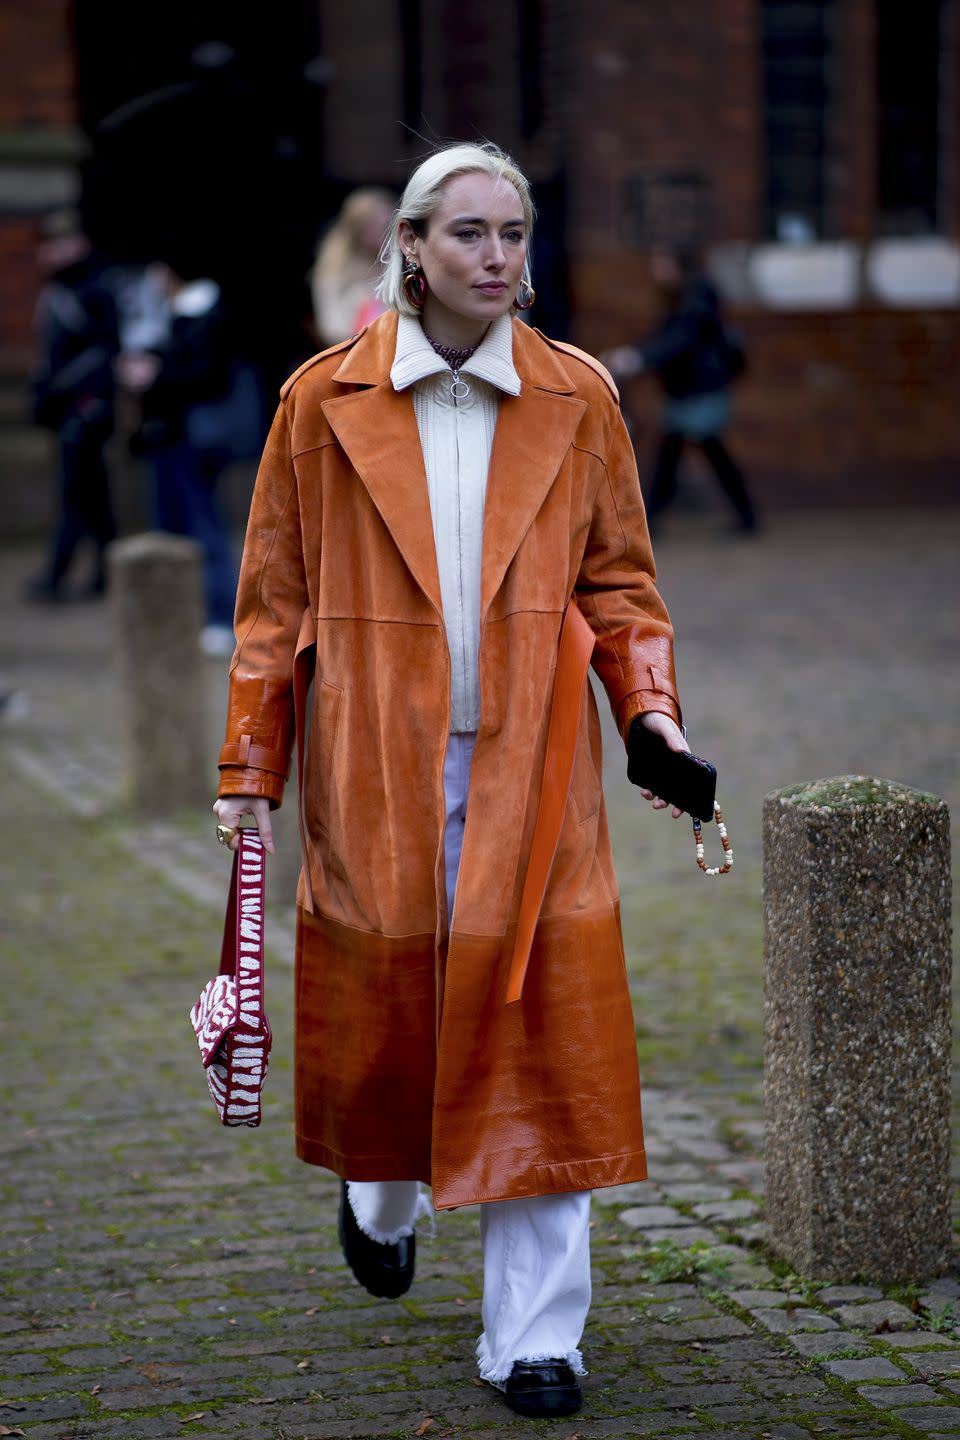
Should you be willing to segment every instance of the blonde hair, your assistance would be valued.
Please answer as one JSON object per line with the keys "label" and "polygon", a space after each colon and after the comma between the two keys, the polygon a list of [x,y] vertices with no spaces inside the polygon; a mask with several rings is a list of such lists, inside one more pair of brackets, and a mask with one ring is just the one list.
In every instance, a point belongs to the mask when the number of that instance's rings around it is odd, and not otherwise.
{"label": "blonde hair", "polygon": [[410,177],[394,215],[391,227],[379,257],[385,270],[376,291],[386,307],[414,317],[420,313],[410,304],[403,290],[404,257],[397,233],[400,220],[407,220],[417,235],[425,234],[430,219],[439,206],[446,182],[457,176],[480,172],[513,185],[521,201],[528,251],[521,282],[531,286],[529,245],[532,234],[535,212],[528,181],[513,159],[491,142],[480,144],[454,144],[436,151],[420,164]]}
{"label": "blonde hair", "polygon": [[337,280],[346,273],[367,272],[372,264],[369,254],[363,252],[360,246],[360,237],[370,218],[379,211],[392,210],[396,199],[395,193],[379,187],[368,186],[359,188],[350,193],[343,203],[335,221],[322,238],[317,249],[314,270],[316,276],[325,280]]}

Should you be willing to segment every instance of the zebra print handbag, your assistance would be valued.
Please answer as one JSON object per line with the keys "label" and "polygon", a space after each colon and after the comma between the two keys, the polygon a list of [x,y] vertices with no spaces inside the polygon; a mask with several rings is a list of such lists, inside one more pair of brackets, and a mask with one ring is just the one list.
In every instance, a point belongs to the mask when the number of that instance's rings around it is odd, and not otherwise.
{"label": "zebra print handbag", "polygon": [[240,828],[238,848],[234,853],[219,972],[205,987],[190,1014],[210,1092],[223,1126],[259,1126],[261,1119],[261,1095],[273,1036],[264,1008],[264,930],[265,856],[262,842],[255,828]]}

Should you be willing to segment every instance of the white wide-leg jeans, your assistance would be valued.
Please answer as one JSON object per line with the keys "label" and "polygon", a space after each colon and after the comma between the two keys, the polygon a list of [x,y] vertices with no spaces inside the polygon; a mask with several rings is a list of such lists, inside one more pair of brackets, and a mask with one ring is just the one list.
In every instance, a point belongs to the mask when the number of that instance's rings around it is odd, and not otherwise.
{"label": "white wide-leg jeans", "polygon": [[[588,1190],[487,1203],[480,1206],[484,1278],[482,1310],[483,1331],[476,1346],[481,1377],[502,1387],[515,1362],[565,1358],[577,1374],[584,1373],[579,1345],[591,1299],[589,1223],[590,1197]],[[362,1232],[384,1244],[410,1234],[417,1220],[432,1209],[417,1180],[348,1183],[348,1196]],[[452,914],[466,813],[466,802],[475,734],[451,734],[444,773],[446,804],[445,850],[448,914]]]}

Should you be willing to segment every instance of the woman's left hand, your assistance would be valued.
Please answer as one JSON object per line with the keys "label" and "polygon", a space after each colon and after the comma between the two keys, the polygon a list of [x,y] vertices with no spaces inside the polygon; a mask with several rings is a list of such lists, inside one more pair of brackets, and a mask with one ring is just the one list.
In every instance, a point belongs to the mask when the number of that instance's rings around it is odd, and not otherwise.
{"label": "woman's left hand", "polygon": [[[671,750],[678,752],[689,752],[690,748],[677,724],[668,716],[659,712],[646,712],[639,717],[640,723],[651,732],[660,736]],[[652,802],[652,809],[659,810],[667,808],[669,802],[659,797],[655,797],[651,791],[640,788],[640,794],[644,799]],[[673,807],[671,818],[678,819],[685,813],[679,807]]]}

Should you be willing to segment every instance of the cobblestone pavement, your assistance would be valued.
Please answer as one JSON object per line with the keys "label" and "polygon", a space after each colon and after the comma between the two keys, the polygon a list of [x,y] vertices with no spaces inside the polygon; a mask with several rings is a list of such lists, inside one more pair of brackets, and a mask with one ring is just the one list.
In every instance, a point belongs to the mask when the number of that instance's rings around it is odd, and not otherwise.
{"label": "cobblestone pavement", "polygon": [[[678,623],[680,680],[693,743],[717,762],[738,866],[726,881],[706,882],[694,868],[688,827],[650,814],[622,779],[622,759],[608,746],[608,785],[644,1074],[651,1180],[594,1196],[595,1302],[583,1343],[589,1374],[583,1414],[563,1422],[520,1422],[475,1375],[471,1352],[479,1327],[479,1244],[474,1210],[438,1216],[434,1238],[422,1235],[416,1285],[400,1303],[375,1302],[355,1285],[339,1259],[335,1181],[292,1157],[290,1046],[291,832],[273,876],[267,999],[276,1037],[260,1131],[222,1132],[206,1095],[185,1013],[214,964],[227,874],[204,796],[192,815],[138,823],[125,811],[106,612],[95,606],[21,610],[12,599],[35,555],[8,550],[0,568],[0,680],[22,688],[29,712],[0,723],[4,768],[2,1026],[0,1433],[40,1440],[197,1436],[279,1440],[394,1436],[721,1437],[902,1437],[960,1435],[960,1269],[897,1292],[823,1285],[790,1274],[763,1249],[760,1066],[760,803],[764,792],[793,781],[857,770],[899,779],[958,801],[956,512],[895,516],[803,516],[780,520],[754,545],[728,541],[700,523],[667,532],[659,547],[662,586]],[[214,752],[223,696],[222,666],[211,663],[205,720]]]}

